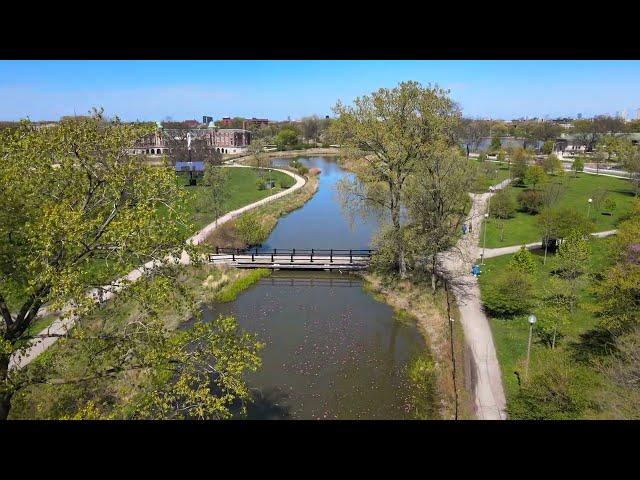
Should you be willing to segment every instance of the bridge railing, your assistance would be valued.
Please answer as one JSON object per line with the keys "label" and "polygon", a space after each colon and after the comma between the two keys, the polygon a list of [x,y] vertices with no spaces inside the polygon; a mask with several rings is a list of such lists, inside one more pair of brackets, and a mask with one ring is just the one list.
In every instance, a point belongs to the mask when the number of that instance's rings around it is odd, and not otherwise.
{"label": "bridge railing", "polygon": [[283,249],[279,248],[269,249],[260,249],[258,246],[250,249],[244,249],[224,247],[216,247],[215,254],[209,254],[209,262],[212,262],[214,255],[231,255],[234,262],[236,255],[251,255],[252,262],[257,258],[269,258],[273,262],[275,256],[288,256],[292,264],[295,258],[309,258],[310,262],[314,263],[314,257],[328,257],[331,264],[333,261],[334,257],[344,258],[348,256],[351,264],[354,257],[360,258],[364,257],[370,259],[376,250],[374,249]]}

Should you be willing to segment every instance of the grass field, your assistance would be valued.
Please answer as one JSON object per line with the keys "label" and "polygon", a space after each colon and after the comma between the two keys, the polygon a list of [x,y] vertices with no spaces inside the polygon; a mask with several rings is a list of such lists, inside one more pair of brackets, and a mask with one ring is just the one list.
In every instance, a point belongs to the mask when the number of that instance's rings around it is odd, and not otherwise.
{"label": "grass field", "polygon": [[500,164],[492,162],[484,162],[474,161],[482,169],[484,165],[492,166],[496,168],[495,174],[487,175],[480,170],[474,186],[472,188],[472,193],[482,193],[487,192],[490,186],[497,184],[510,177],[509,167],[505,164]]}
{"label": "grass field", "polygon": [[[566,189],[556,206],[571,207],[588,214],[588,198],[594,196],[598,190],[607,190],[609,198],[615,201],[616,206],[613,215],[605,215],[592,205],[589,217],[595,222],[595,231],[602,231],[615,229],[617,224],[628,212],[634,197],[632,184],[627,180],[611,177],[579,174],[575,179],[571,173],[563,178]],[[500,232],[497,219],[489,218],[487,225],[486,244],[487,248],[493,248],[540,241],[541,237],[536,222],[536,216],[517,211],[514,217],[504,221],[504,239],[500,242]],[[523,187],[509,187],[509,193],[515,197],[526,188]],[[552,176],[550,181],[557,182],[563,181],[558,177]]]}
{"label": "grass field", "polygon": [[[529,327],[527,319],[528,315],[524,315],[508,319],[498,318],[490,318],[490,322],[498,357],[501,367],[507,400],[517,393],[518,385],[514,371],[518,371],[522,374],[526,355]],[[565,349],[570,342],[578,340],[580,335],[594,326],[597,321],[589,310],[595,299],[587,290],[586,285],[590,282],[586,281],[579,291],[579,303],[568,324],[562,326],[561,330],[565,337],[561,339],[557,346],[560,350]],[[611,238],[590,240],[591,254],[587,274],[592,274],[600,272],[612,263],[608,255]],[[479,278],[481,291],[491,282],[496,272],[505,268],[513,255],[506,255],[488,259]],[[554,267],[554,258],[550,256],[545,267],[542,263],[542,254],[533,252],[537,263],[537,271],[534,275],[534,295],[539,296]],[[538,342],[534,333],[531,355],[533,359],[537,352],[549,348]],[[540,309],[534,307],[531,312],[541,318]]]}
{"label": "grass field", "polygon": [[[221,215],[281,191],[280,184],[290,188],[295,182],[293,178],[283,173],[275,171],[270,173],[264,172],[264,178],[270,178],[276,181],[276,187],[272,189],[259,190],[256,183],[259,177],[259,170],[246,168],[228,168],[229,176],[228,188],[229,196],[220,209]],[[207,199],[207,187],[199,184],[195,186],[187,186],[187,176],[180,174],[177,181],[184,186],[188,196],[187,204],[192,222],[199,229],[216,220],[212,202]]]}

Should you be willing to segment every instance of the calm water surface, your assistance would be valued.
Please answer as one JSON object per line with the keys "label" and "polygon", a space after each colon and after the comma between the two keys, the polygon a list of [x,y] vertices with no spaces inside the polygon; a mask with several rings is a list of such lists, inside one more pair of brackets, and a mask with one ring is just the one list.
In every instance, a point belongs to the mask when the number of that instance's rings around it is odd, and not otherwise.
{"label": "calm water surface", "polygon": [[[395,419],[412,418],[413,402],[407,371],[411,363],[426,356],[425,343],[414,322],[396,318],[392,308],[376,299],[364,290],[358,277],[327,272],[277,271],[238,296],[237,301],[226,304],[215,304],[205,309],[205,319],[222,314],[234,315],[242,327],[257,334],[266,345],[261,352],[262,367],[247,378],[255,400],[249,408],[249,419]],[[368,248],[371,238],[377,227],[377,221],[372,218],[352,224],[342,210],[335,191],[335,184],[347,174],[330,158],[300,158],[307,167],[317,167],[322,170],[318,192],[304,207],[282,218],[263,248]],[[288,164],[289,159],[275,160],[274,166]]]}

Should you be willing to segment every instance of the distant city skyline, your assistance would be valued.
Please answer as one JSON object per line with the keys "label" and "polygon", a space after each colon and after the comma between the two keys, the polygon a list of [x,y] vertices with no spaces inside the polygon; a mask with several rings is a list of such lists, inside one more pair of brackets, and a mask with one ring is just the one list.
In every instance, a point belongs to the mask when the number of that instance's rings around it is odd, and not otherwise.
{"label": "distant city skyline", "polygon": [[298,119],[313,114],[323,117],[332,114],[331,107],[339,100],[348,104],[357,96],[368,94],[381,87],[392,87],[405,80],[417,80],[425,85],[431,83],[451,90],[451,97],[459,103],[465,117],[504,119],[529,118],[588,117],[626,112],[628,120],[638,117],[640,105],[640,61],[310,61],[0,61],[0,120],[15,120],[28,117],[33,121],[56,120],[61,116],[87,113],[91,107],[104,107],[106,114],[128,120],[201,119],[204,114],[217,119],[228,116],[267,118],[274,120]]}

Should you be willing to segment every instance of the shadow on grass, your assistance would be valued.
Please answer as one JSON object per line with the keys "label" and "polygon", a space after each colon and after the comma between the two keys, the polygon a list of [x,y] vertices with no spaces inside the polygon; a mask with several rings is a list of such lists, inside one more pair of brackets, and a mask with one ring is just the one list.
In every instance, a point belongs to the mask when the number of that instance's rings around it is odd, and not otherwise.
{"label": "shadow on grass", "polygon": [[614,337],[610,332],[599,326],[587,331],[580,335],[579,340],[569,343],[570,355],[575,361],[583,363],[588,363],[594,359],[608,356],[615,352]]}

